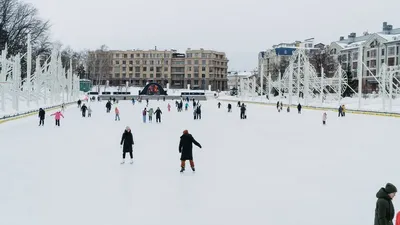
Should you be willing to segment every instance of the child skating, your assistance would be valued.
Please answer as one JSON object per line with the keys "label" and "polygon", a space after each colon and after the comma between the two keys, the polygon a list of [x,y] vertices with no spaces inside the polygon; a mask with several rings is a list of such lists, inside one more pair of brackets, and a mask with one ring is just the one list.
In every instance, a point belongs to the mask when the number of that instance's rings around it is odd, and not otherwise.
{"label": "child skating", "polygon": [[63,113],[62,115],[61,111],[57,111],[56,113],[51,114],[51,116],[55,116],[55,122],[56,126],[59,126],[60,128],[60,120],[62,116],[64,119]]}
{"label": "child skating", "polygon": [[116,120],[120,121],[120,112],[118,108],[119,107],[115,107],[115,121],[118,121]]}

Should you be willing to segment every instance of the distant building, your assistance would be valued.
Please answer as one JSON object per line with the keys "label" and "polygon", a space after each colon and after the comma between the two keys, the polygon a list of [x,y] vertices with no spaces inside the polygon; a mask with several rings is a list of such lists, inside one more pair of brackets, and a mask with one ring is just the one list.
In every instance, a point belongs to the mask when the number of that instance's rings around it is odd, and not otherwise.
{"label": "distant building", "polygon": [[103,60],[103,67],[99,61],[86,66],[92,72],[90,77],[95,83],[97,81],[103,84],[108,80],[111,85],[125,85],[127,81],[130,85],[139,86],[143,86],[148,82],[156,82],[165,87],[169,82],[171,88],[187,88],[188,83],[192,89],[207,89],[210,84],[213,90],[227,90],[227,82],[228,60],[225,53],[216,51],[201,49],[197,50],[187,49],[186,53],[179,53],[175,50],[131,50],[123,51],[115,50],[104,52],[95,51],[90,53],[89,57],[94,60],[99,58],[100,55],[108,60]]}
{"label": "distant building", "polygon": [[389,66],[399,65],[400,59],[400,28],[394,29],[392,25],[388,25],[385,21],[380,32],[370,34],[366,32],[361,36],[357,36],[356,33],[352,33],[345,39],[344,37],[340,37],[339,41],[332,42],[329,48],[331,54],[335,55],[338,61],[344,70],[351,74],[352,80],[358,80],[357,74],[358,64],[358,52],[361,45],[363,52],[363,57],[362,62],[368,69],[364,67],[362,71],[363,89],[367,94],[373,91],[378,91],[378,84],[371,74],[376,75],[380,70],[383,63]]}
{"label": "distant building", "polygon": [[250,77],[254,75],[254,72],[249,72],[243,71],[245,72],[234,71],[230,71],[232,72],[228,72],[228,87],[230,90],[234,88],[239,89],[240,89],[240,78],[246,78]]}

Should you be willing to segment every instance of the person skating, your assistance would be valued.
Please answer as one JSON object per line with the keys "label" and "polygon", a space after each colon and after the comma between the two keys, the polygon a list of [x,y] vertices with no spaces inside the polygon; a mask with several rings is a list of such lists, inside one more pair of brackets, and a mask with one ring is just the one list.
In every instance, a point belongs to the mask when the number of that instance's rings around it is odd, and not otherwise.
{"label": "person skating", "polygon": [[229,102],[228,107],[228,112],[231,112],[232,106]]}
{"label": "person skating", "polygon": [[219,103],[218,101],[218,109],[220,109],[221,105],[220,101]]}
{"label": "person skating", "polygon": [[130,162],[132,165],[133,161],[133,147],[134,143],[133,136],[131,132],[131,130],[129,126],[127,126],[122,136],[122,138],[120,144],[123,149],[123,158],[121,164],[124,164],[125,162],[125,157],[126,153],[129,153],[131,160]]}
{"label": "person skating", "polygon": [[345,105],[342,105],[342,117],[345,117],[346,110]]}
{"label": "person skating", "polygon": [[78,107],[79,108],[81,108],[81,105],[82,101],[80,100],[77,101]]}
{"label": "person skating", "polygon": [[301,114],[302,107],[300,103],[299,103],[297,107],[298,111],[298,114]]}
{"label": "person skating", "polygon": [[185,111],[187,111],[189,107],[189,103],[187,101],[185,104]]}
{"label": "person skating", "polygon": [[111,101],[109,101],[106,103],[106,107],[107,111],[105,112],[110,113],[111,109],[111,105],[112,105]]}
{"label": "person skating", "polygon": [[237,107],[241,107],[241,103],[242,102],[238,101]]}
{"label": "person skating", "polygon": [[327,115],[326,111],[325,113],[324,111],[322,119],[323,125],[326,125]]}
{"label": "person skating", "polygon": [[197,119],[201,119],[201,106],[199,102],[198,101],[196,111]]}
{"label": "person skating", "polygon": [[196,108],[196,103],[194,98],[193,101],[193,108]]}
{"label": "person skating", "polygon": [[38,116],[40,121],[39,122],[39,126],[44,126],[45,112],[45,110],[41,108],[40,107]]}
{"label": "person skating", "polygon": [[147,110],[145,107],[143,111],[142,110],[143,123],[146,123],[146,120]]}
{"label": "person skating", "polygon": [[195,167],[193,159],[193,152],[192,154],[193,144],[194,144],[200,148],[202,148],[202,146],[195,140],[191,134],[189,134],[188,130],[184,130],[183,133],[183,134],[180,138],[179,149],[179,153],[181,153],[181,159],[180,157],[181,163],[181,169],[180,171],[181,173],[185,171],[185,168],[186,160],[188,160],[190,161],[190,165],[193,171],[195,171]]}
{"label": "person skating", "polygon": [[55,122],[56,126],[60,126],[60,120],[62,116],[64,119],[63,113],[62,115],[61,111],[57,111],[56,113],[51,114],[51,116],[55,116]]}
{"label": "person skating", "polygon": [[149,119],[149,123],[152,123],[152,117],[154,112],[153,108],[151,108],[147,111]]}
{"label": "person skating", "polygon": [[168,102],[167,109],[168,107],[168,112],[170,112],[171,106]]}
{"label": "person skating", "polygon": [[86,113],[87,107],[84,103],[81,108],[82,113],[82,117],[86,117]]}
{"label": "person skating", "polygon": [[118,108],[119,107],[115,107],[115,121],[118,121],[116,120],[120,121],[120,112]]}
{"label": "person skating", "polygon": [[338,111],[338,117],[344,116],[343,115],[342,113],[343,109],[341,105],[340,104]]}
{"label": "person skating", "polygon": [[395,215],[395,212],[394,207],[392,201],[397,192],[397,189],[393,184],[389,183],[387,183],[384,189],[383,187],[377,192],[376,197],[378,198],[376,204],[374,225],[393,225],[392,221]]}
{"label": "person skating", "polygon": [[290,111],[290,106],[288,104],[287,109],[288,114]]}
{"label": "person skating", "polygon": [[279,111],[280,102],[278,101],[276,106],[278,111]]}
{"label": "person skating", "polygon": [[240,118],[242,119],[246,119],[246,113],[245,115],[246,111],[246,108],[244,104],[245,103],[243,103],[240,109]]}
{"label": "person skating", "polygon": [[158,107],[154,114],[156,114],[156,123],[161,123],[161,116],[162,112],[159,107]]}
{"label": "person skating", "polygon": [[88,112],[88,117],[91,117],[92,111],[92,110],[89,106],[87,110]]}
{"label": "person skating", "polygon": [[146,107],[148,107],[149,103],[149,99],[146,99]]}
{"label": "person skating", "polygon": [[280,111],[282,111],[283,107],[283,102],[280,102]]}

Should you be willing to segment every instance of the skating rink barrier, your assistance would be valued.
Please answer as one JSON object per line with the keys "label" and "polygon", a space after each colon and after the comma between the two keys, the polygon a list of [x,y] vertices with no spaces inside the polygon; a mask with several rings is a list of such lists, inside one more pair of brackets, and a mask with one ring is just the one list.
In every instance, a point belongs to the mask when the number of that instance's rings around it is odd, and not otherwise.
{"label": "skating rink barrier", "polygon": [[[347,109],[346,108],[345,113],[359,114],[366,115],[380,116],[389,117],[395,117],[400,118],[400,113],[391,113],[374,111],[364,110],[355,110]],[[324,107],[304,106],[302,106],[302,109],[307,109],[325,111],[331,111],[338,112],[338,108]],[[242,101],[240,100],[241,104],[242,103],[255,104],[272,106],[276,107],[276,103],[252,102],[254,101]],[[229,102],[233,102],[237,103],[239,100],[238,100],[218,99],[221,101]],[[297,105],[292,104],[291,108],[296,108],[297,110]]]}
{"label": "skating rink barrier", "polygon": [[[37,115],[39,111],[39,109],[35,110],[32,110],[22,113],[15,114],[7,116],[4,116],[0,118],[0,124],[11,121],[19,119],[28,117],[33,115]],[[62,104],[58,104],[60,105],[57,105],[49,107],[45,107],[42,109],[47,110],[54,110],[58,108],[61,109]],[[73,104],[77,104],[76,102],[72,102],[70,103],[65,103],[65,105],[66,107]]]}

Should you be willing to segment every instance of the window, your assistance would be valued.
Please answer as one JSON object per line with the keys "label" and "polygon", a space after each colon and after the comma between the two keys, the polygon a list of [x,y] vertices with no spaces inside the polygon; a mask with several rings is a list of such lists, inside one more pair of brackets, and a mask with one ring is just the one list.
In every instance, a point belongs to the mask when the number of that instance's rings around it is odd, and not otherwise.
{"label": "window", "polygon": [[147,65],[147,60],[143,60],[143,64]]}
{"label": "window", "polygon": [[191,74],[187,74],[187,78],[191,78]]}
{"label": "window", "polygon": [[192,60],[187,60],[187,64],[190,65],[192,64]]}
{"label": "window", "polygon": [[194,60],[194,64],[197,65],[199,64],[199,61],[198,60]]}
{"label": "window", "polygon": [[119,61],[115,61],[115,64],[119,65],[120,62]]}
{"label": "window", "polygon": [[164,71],[167,72],[168,71],[168,67],[164,67]]}
{"label": "window", "polygon": [[358,60],[358,52],[353,52],[352,57],[353,60]]}
{"label": "window", "polygon": [[136,60],[136,64],[140,64],[140,60]]}
{"label": "window", "polygon": [[143,67],[143,71],[146,72],[147,71],[147,67]]}
{"label": "window", "polygon": [[126,61],[122,61],[122,64],[125,65],[126,65]]}
{"label": "window", "polygon": [[134,54],[131,54],[130,57],[133,58],[134,58]]}
{"label": "window", "polygon": [[[147,78],[147,74],[143,74],[143,78]],[[145,81],[144,82],[145,84]]]}
{"label": "window", "polygon": [[385,49],[381,49],[381,55],[384,56],[385,54]]}
{"label": "window", "polygon": [[195,78],[199,78],[199,74],[197,73],[195,73],[194,76]]}
{"label": "window", "polygon": [[353,62],[353,65],[352,63],[353,70],[356,70],[358,67],[357,68],[358,64],[357,62]]}
{"label": "window", "polygon": [[194,72],[199,72],[199,67],[197,66],[194,67]]}
{"label": "window", "polygon": [[194,80],[194,85],[198,85],[198,80]]}
{"label": "window", "polygon": [[188,53],[187,56],[187,58],[192,58],[192,53]]}
{"label": "window", "polygon": [[371,60],[371,68],[376,68],[376,60]]}
{"label": "window", "polygon": [[156,72],[161,72],[162,67],[161,69],[161,67],[157,67],[156,70]]}
{"label": "window", "polygon": [[150,62],[150,65],[154,65],[154,61],[152,59]]}
{"label": "window", "polygon": [[152,74],[150,74],[150,78],[154,78],[154,75]]}
{"label": "window", "polygon": [[115,54],[115,57],[118,58],[119,58],[119,54]]}
{"label": "window", "polygon": [[135,72],[140,72],[140,67],[138,66],[135,67]]}
{"label": "window", "polygon": [[192,67],[187,67],[188,71],[192,71]]}
{"label": "window", "polygon": [[205,74],[202,74],[202,78],[205,78]]}
{"label": "window", "polygon": [[135,77],[138,78],[140,77],[140,73],[135,73]]}
{"label": "window", "polygon": [[395,64],[395,58],[388,58],[388,66],[394,66]]}
{"label": "window", "polygon": [[400,50],[399,46],[396,46],[396,55],[399,55],[399,50]]}
{"label": "window", "polygon": [[138,53],[137,52],[136,57],[140,58],[140,54]]}
{"label": "window", "polygon": [[165,60],[165,64],[168,65],[169,64],[169,60]]}
{"label": "window", "polygon": [[120,75],[119,73],[115,73],[114,75],[117,79],[118,77],[119,79]]}
{"label": "window", "polygon": [[126,73],[123,73],[122,76],[122,78],[126,78]]}
{"label": "window", "polygon": [[154,67],[150,67],[150,71],[153,72],[154,71]]}
{"label": "window", "polygon": [[126,71],[126,67],[124,67],[123,66],[122,71]]}
{"label": "window", "polygon": [[[343,61],[347,61],[347,54],[343,54],[342,56],[341,54],[341,60]],[[218,64],[219,64],[219,63],[218,62]]]}
{"label": "window", "polygon": [[382,64],[386,61],[384,59],[381,59],[381,64]]}
{"label": "window", "polygon": [[124,54],[124,58],[127,58],[127,54]]}
{"label": "window", "polygon": [[367,57],[370,57],[370,51],[367,51]]}
{"label": "window", "polygon": [[160,78],[161,76],[160,72],[159,74],[158,72],[156,75],[157,78]]}
{"label": "window", "polygon": [[395,55],[395,46],[391,46],[393,47],[389,47],[388,50],[388,55],[391,56]]}
{"label": "window", "polygon": [[132,72],[133,71],[133,67],[129,67],[129,71]]}
{"label": "window", "polygon": [[133,63],[133,61],[129,61],[129,64],[132,65]]}
{"label": "window", "polygon": [[371,58],[375,58],[377,54],[375,53],[377,53],[376,49],[370,51],[372,52],[369,54],[371,54]]}
{"label": "window", "polygon": [[367,67],[370,67],[370,61],[367,61]]}
{"label": "window", "polygon": [[206,67],[203,66],[202,69],[203,72],[206,71]]}
{"label": "window", "polygon": [[202,65],[206,65],[206,60],[202,60]]}

